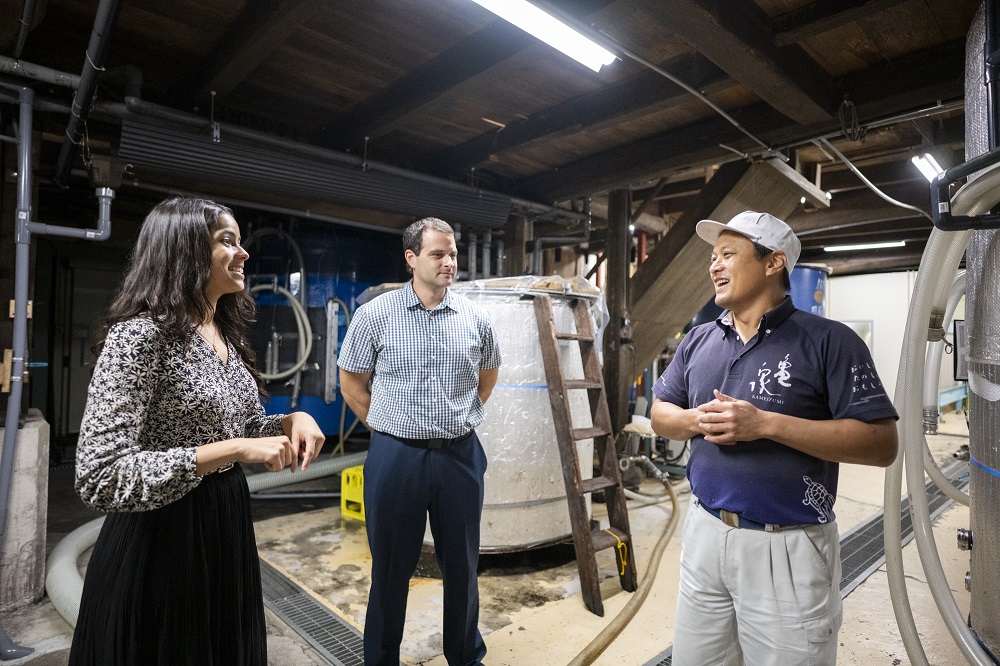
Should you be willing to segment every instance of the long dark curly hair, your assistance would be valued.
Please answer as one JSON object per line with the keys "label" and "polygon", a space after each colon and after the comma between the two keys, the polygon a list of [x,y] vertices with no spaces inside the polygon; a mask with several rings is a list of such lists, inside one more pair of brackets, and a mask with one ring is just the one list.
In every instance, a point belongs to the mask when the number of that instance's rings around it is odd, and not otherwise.
{"label": "long dark curly hair", "polygon": [[259,391],[265,395],[264,384],[255,366],[255,353],[246,338],[247,325],[254,321],[255,305],[247,290],[221,295],[213,312],[203,290],[211,277],[212,235],[219,225],[219,217],[224,214],[233,215],[229,208],[208,200],[194,197],[172,197],[155,206],[145,218],[137,242],[130,255],[129,266],[119,292],[107,311],[106,322],[96,349],[101,350],[108,331],[114,324],[140,316],[147,316],[159,325],[170,338],[180,341],[188,336],[192,328],[212,318],[224,339],[233,344],[242,361],[256,381]]}

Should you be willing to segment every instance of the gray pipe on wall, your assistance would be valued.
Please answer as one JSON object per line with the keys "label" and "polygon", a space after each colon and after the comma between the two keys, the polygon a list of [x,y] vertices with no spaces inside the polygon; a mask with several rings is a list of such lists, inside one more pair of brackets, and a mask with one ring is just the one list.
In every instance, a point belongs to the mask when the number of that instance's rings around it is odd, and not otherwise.
{"label": "gray pipe on wall", "polygon": [[[19,99],[17,191],[15,242],[14,307],[12,347],[11,388],[8,398],[0,464],[0,543],[5,535],[15,458],[26,364],[30,243],[32,233],[95,240],[106,240],[110,235],[110,211],[115,190],[104,187],[97,190],[99,204],[97,229],[66,228],[32,222],[31,217],[32,167],[31,162],[32,146],[34,90],[26,86],[19,87],[0,82],[0,88],[16,89]],[[13,644],[0,627],[0,661],[20,658],[31,653],[33,649]]]}
{"label": "gray pipe on wall", "polygon": [[[10,386],[4,428],[2,461],[0,461],[0,544],[5,533],[21,406],[26,352],[30,233],[27,226],[30,219],[31,165],[32,104],[34,97],[34,90],[24,87],[19,90],[18,159],[15,247],[14,311]],[[11,660],[20,658],[32,653],[34,649],[14,644],[0,627],[0,659]]]}

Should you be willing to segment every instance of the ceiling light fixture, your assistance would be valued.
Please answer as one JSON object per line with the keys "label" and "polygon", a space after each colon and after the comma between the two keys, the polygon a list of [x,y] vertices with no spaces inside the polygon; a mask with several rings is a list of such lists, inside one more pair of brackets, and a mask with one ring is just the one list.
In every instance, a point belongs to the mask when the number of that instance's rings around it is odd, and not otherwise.
{"label": "ceiling light fixture", "polygon": [[538,7],[524,0],[472,0],[477,4],[534,36],[598,73],[603,65],[607,65],[614,61],[615,55]]}
{"label": "ceiling light fixture", "polygon": [[828,246],[824,247],[825,252],[864,250],[887,248],[900,247],[905,247],[905,240],[877,243]]}
{"label": "ceiling light fixture", "polygon": [[913,163],[931,183],[938,175],[945,170],[939,165],[931,154],[926,153],[921,156],[914,156],[910,159]]}

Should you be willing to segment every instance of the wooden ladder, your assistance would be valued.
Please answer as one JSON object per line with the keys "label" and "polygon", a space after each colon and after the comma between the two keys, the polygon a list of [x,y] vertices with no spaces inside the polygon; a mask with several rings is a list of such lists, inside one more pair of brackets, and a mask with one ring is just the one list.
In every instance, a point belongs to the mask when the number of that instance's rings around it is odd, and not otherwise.
{"label": "wooden ladder", "polygon": [[[560,451],[576,556],[585,606],[593,613],[604,616],[595,552],[614,547],[622,589],[631,592],[637,588],[637,573],[625,497],[614,443],[606,391],[595,345],[595,339],[587,304],[583,299],[574,299],[571,305],[576,325],[576,333],[557,332],[551,299],[546,295],[533,295],[540,343],[558,445]],[[584,379],[568,379],[563,375],[559,347],[559,340],[576,341],[582,358]],[[592,437],[600,460],[601,474],[591,479],[582,479],[576,442]],[[586,507],[585,494],[603,490],[610,524],[609,529],[592,529]],[[578,428],[573,426],[569,396],[571,390],[587,390],[591,410],[592,427]]]}

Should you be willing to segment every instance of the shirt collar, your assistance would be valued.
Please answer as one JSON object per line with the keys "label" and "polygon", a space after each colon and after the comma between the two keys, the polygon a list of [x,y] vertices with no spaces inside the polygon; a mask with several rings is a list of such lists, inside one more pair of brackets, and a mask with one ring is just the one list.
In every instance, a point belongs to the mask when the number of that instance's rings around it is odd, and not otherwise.
{"label": "shirt collar", "polygon": [[[404,300],[405,306],[409,309],[413,309],[417,307],[425,308],[415,292],[412,279],[403,286],[404,296]],[[446,308],[454,310],[452,306],[452,294],[450,288],[448,288],[442,301],[435,309]]]}
{"label": "shirt collar", "polygon": [[[784,299],[774,308],[764,314],[758,327],[758,330],[773,330],[786,320],[796,309],[793,304],[790,296],[786,295]],[[726,309],[716,320],[717,325],[724,330],[733,328],[732,312]]]}

